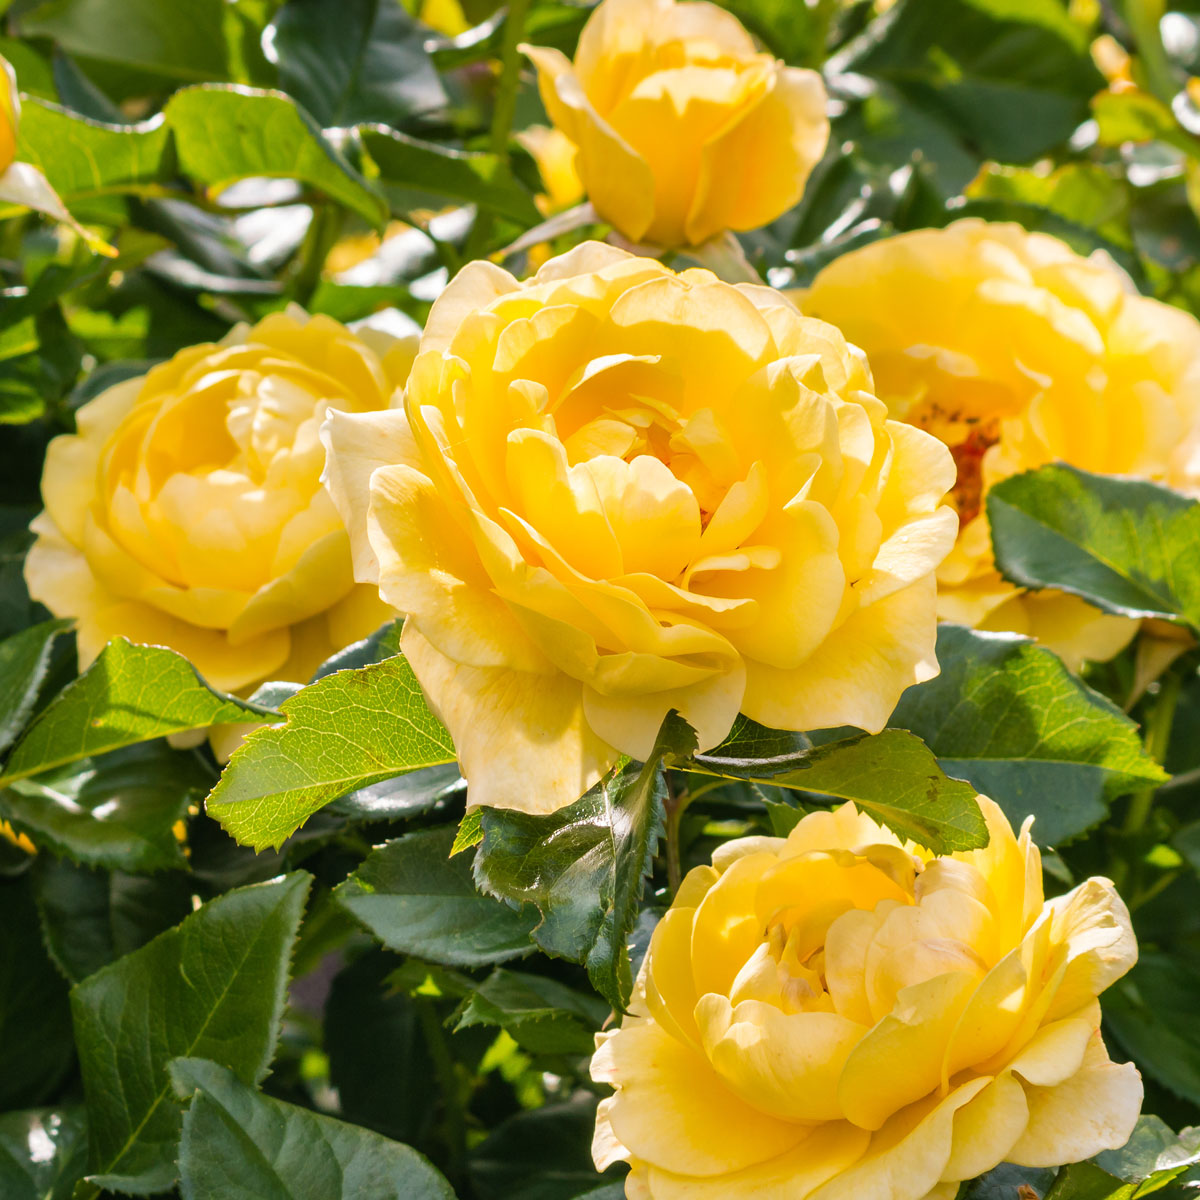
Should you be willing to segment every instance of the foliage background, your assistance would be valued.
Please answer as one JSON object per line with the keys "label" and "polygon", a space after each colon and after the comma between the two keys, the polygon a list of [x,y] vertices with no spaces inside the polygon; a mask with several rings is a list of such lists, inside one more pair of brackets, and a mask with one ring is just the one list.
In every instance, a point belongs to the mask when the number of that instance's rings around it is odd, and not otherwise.
{"label": "foliage background", "polygon": [[[40,845],[37,856],[0,839],[0,1192],[7,1200],[179,1188],[184,1197],[462,1196],[464,1200],[616,1200],[621,1183],[596,1178],[587,1151],[596,1096],[585,1071],[592,1035],[628,988],[627,939],[637,960],[675,876],[729,835],[791,826],[808,797],[736,764],[767,752],[792,756],[792,785],[864,799],[863,762],[741,727],[717,764],[691,761],[679,731],[663,731],[668,776],[635,769],[561,819],[576,852],[595,812],[630,814],[634,833],[583,881],[538,854],[546,826],[490,815],[459,830],[464,790],[436,721],[375,777],[354,756],[315,793],[285,788],[252,763],[209,810],[263,853],[236,844],[201,805],[219,775],[207,750],[172,751],[159,735],[247,713],[205,689],[174,655],[118,646],[77,686],[70,632],[28,602],[20,577],[45,446],[98,391],[177,351],[289,303],[399,331],[418,328],[440,288],[464,261],[496,253],[541,221],[537,167],[511,134],[544,118],[529,71],[518,71],[515,34],[571,52],[589,8],[562,0],[426,0],[0,0],[0,52],[14,64],[25,99],[18,157],[40,166],[76,216],[116,246],[108,260],[28,213],[0,211],[0,660],[0,815]],[[751,262],[774,286],[802,286],[837,253],[876,238],[973,214],[1053,232],[1084,253],[1103,248],[1145,292],[1200,314],[1200,112],[1186,83],[1200,68],[1200,6],[1149,0],[896,0],[730,0],[725,4],[781,59],[823,69],[834,107],[831,145],[797,209],[741,241]],[[1106,997],[1106,1036],[1144,1071],[1148,1114],[1129,1150],[1063,1173],[999,1171],[963,1191],[974,1200],[1010,1198],[1021,1181],[1061,1199],[1186,1193],[1187,1177],[1151,1172],[1188,1156],[1173,1134],[1200,1114],[1200,681],[1195,650],[1176,661],[1164,683],[1136,699],[1134,652],[1078,682],[1045,650],[945,628],[942,677],[907,694],[893,722],[922,736],[948,772],[992,793],[1015,819],[1035,813],[1052,891],[1094,872],[1113,876],[1131,904],[1143,950],[1140,965]],[[381,722],[405,704],[424,711],[389,630],[328,665],[329,680],[289,705],[287,756],[303,765],[350,669],[371,672]],[[1200,518],[1190,506],[1163,561],[1138,566],[1153,585],[1183,562],[1179,592],[1155,594],[1166,617],[1198,624]],[[912,739],[880,743],[900,821],[953,845],[963,792],[946,783],[933,815],[901,796]],[[1127,84],[1109,88],[1088,48],[1104,32],[1135,55]],[[238,802],[280,791],[273,827],[239,825]],[[1144,517],[1162,500],[1117,490],[1109,498]],[[270,710],[295,689],[269,689],[257,699]],[[350,728],[367,760],[372,731]],[[540,885],[511,865],[533,860]],[[672,852],[654,857],[665,824]]]}

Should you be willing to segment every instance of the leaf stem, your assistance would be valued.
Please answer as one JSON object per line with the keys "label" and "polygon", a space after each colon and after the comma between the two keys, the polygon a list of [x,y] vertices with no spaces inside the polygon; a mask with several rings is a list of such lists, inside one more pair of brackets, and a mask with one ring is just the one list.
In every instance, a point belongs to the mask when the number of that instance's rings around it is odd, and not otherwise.
{"label": "leaf stem", "polygon": [[464,1184],[467,1156],[467,1133],[466,1116],[459,1093],[459,1082],[443,1026],[433,1002],[424,998],[416,998],[419,1018],[426,1043],[433,1061],[434,1069],[443,1098],[445,1113],[445,1133],[449,1159],[446,1173],[457,1192]]}
{"label": "leaf stem", "polygon": [[299,267],[294,277],[290,291],[293,299],[307,308],[319,284],[326,259],[341,233],[345,216],[344,210],[333,204],[325,203],[316,207],[300,253]]}
{"label": "leaf stem", "polygon": [[676,894],[682,881],[680,845],[680,826],[682,817],[695,795],[686,789],[677,794],[673,791],[669,773],[666,777],[668,793],[665,804],[666,820],[666,858],[669,887],[672,897]]}
{"label": "leaf stem", "polygon": [[[493,113],[488,142],[489,150],[497,156],[507,157],[509,140],[512,130],[521,65],[518,47],[523,38],[530,0],[509,0],[501,48],[501,72],[494,99]],[[494,218],[490,211],[477,208],[477,214],[464,253],[464,259],[468,261],[480,257],[491,236]]]}
{"label": "leaf stem", "polygon": [[1123,10],[1135,43],[1135,48],[1150,92],[1169,107],[1179,88],[1162,41],[1159,24],[1165,10],[1164,0],[1125,0]]}
{"label": "leaf stem", "polygon": [[[1181,689],[1181,679],[1178,673],[1170,672],[1163,677],[1159,693],[1147,719],[1144,743],[1148,754],[1160,765],[1164,763],[1169,745],[1174,717]],[[1135,793],[1131,800],[1122,829],[1124,835],[1132,835],[1141,831],[1148,819],[1157,790],[1157,786],[1152,786]]]}

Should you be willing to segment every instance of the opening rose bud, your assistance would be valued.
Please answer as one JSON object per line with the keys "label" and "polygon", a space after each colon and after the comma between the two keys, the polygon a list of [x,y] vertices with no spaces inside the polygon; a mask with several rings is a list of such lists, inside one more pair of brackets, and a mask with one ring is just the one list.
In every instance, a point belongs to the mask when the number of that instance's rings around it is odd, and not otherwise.
{"label": "opening rose bud", "polygon": [[1137,622],[1109,615],[1061,592],[1021,593],[994,568],[984,503],[989,487],[1008,476],[1059,460],[1101,474],[1134,475],[1200,495],[1200,321],[1179,309],[1140,295],[1107,257],[1082,258],[1059,240],[1018,226],[965,219],[947,227],[903,234],[846,254],[822,270],[803,301],[805,311],[834,323],[867,352],[880,394],[892,414],[930,432],[950,446],[959,473],[951,499],[962,523],[958,544],[939,570],[939,612],[944,618],[983,629],[1008,630],[1036,636],[1076,668],[1084,659],[1107,660],[1120,651],[1136,632]]}
{"label": "opening rose bud", "polygon": [[20,107],[15,73],[7,60],[0,55],[0,175],[4,174],[12,164],[15,158]]}
{"label": "opening rose bud", "polygon": [[552,122],[577,148],[576,166],[594,210],[628,239],[666,245],[697,244],[725,230],[750,230],[774,220],[798,201],[810,172],[823,153],[828,137],[824,87],[817,72],[787,66],[758,50],[737,19],[714,4],[668,0],[603,0],[583,28],[573,64],[557,49],[522,46],[538,71],[541,95]]}
{"label": "opening rose bud", "polygon": [[952,457],[936,437],[887,418],[863,359],[834,328],[804,316],[771,288],[725,284],[705,270],[674,273],[657,262],[591,242],[551,262],[524,284],[487,262],[465,267],[433,306],[400,411],[332,414],[324,430],[329,487],[353,540],[356,575],[407,617],[402,646],[430,701],[453,736],[473,804],[549,811],[575,800],[623,754],[645,760],[665,714],[678,709],[707,749],[724,739],[739,711],[771,727],[798,730],[847,724],[880,730],[904,688],[936,673],[934,570],[952,545],[957,521],[940,501],[955,479]]}
{"label": "opening rose bud", "polygon": [[1143,1089],[1135,1067],[1111,1063],[1100,1036],[1097,995],[1134,965],[1137,949],[1125,907],[1108,880],[1094,879],[1044,904],[1040,856],[1026,827],[1017,839],[999,807],[980,796],[991,838],[987,848],[938,858],[899,839],[851,806],[805,816],[787,838],[753,837],[724,844],[707,866],[691,871],[654,934],[621,1029],[598,1035],[592,1077],[617,1088],[600,1106],[593,1149],[598,1167],[629,1160],[628,1196],[656,1200],[952,1200],[959,1184],[1005,1161],[1036,1168],[1077,1161],[1126,1142],[1137,1118]]}
{"label": "opening rose bud", "polygon": [[230,691],[246,690],[269,678],[304,682],[331,653],[371,632],[391,615],[372,588],[356,587],[352,575],[348,539],[337,512],[319,483],[324,454],[317,432],[328,408],[384,409],[407,374],[413,348],[377,334],[355,335],[328,317],[310,317],[294,307],[251,326],[238,326],[221,343],[192,346],[146,374],[112,386],[78,410],[76,434],[57,437],[48,448],[42,483],[45,510],[32,524],[37,536],[24,568],[30,593],[58,616],[76,618],[81,666],[89,663],[112,636],[165,645],[187,655],[212,685]]}

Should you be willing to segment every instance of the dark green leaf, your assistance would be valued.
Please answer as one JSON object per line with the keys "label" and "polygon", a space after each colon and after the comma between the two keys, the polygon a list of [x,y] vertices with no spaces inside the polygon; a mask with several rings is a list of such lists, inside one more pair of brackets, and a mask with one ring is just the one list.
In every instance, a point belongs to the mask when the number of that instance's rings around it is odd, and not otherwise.
{"label": "dark green leaf", "polygon": [[42,711],[17,744],[0,777],[0,786],[80,759],[170,734],[223,722],[245,721],[274,715],[270,712],[211,689],[183,656],[163,647],[136,645],[121,637],[112,640],[87,670]]}
{"label": "dark green leaf", "polygon": [[69,1200],[75,1183],[85,1171],[87,1150],[86,1129],[82,1108],[32,1110],[7,1113],[0,1117],[0,1194],[7,1200]]}
{"label": "dark green leaf", "polygon": [[799,789],[803,791],[850,801],[903,838],[909,838],[939,854],[986,845],[986,827],[975,797],[975,787],[945,776],[927,745],[905,730],[890,729],[875,735],[859,735],[813,747],[774,755],[745,755],[745,744],[728,742],[686,764],[710,774]]}
{"label": "dark green leaf", "polygon": [[631,763],[614,771],[576,803],[544,817],[505,810],[480,809],[483,838],[475,857],[475,877],[483,889],[511,903],[535,904],[543,917],[532,935],[545,952],[585,964],[593,984],[615,1009],[623,1009],[632,983],[627,945],[636,917],[645,877],[650,871],[665,822],[665,791],[659,766],[667,755],[684,758],[696,747],[694,731],[676,714],[670,714],[660,730],[650,762],[642,764]]}
{"label": "dark green leaf", "polygon": [[1042,845],[1053,845],[1071,839],[1105,818],[1110,800],[1137,787],[1164,782],[1166,774],[1145,752],[1136,725],[1109,701],[1070,674],[1056,655],[1015,634],[981,633],[944,623],[938,630],[939,676],[905,692],[890,722],[922,737],[948,775],[966,779],[1001,805],[1016,828],[1029,814],[1036,817],[1033,834]]}
{"label": "dark green leaf", "polygon": [[28,875],[12,880],[0,880],[0,1019],[0,1045],[4,1046],[0,1086],[0,1109],[36,1104],[47,1100],[74,1060],[67,986],[48,957],[40,937],[37,912]]}
{"label": "dark green leaf", "polygon": [[96,1186],[142,1193],[169,1189],[176,1178],[176,1148],[182,1111],[172,1097],[166,1065],[179,1056],[203,1055],[231,1068],[247,1083],[260,1083],[272,1058],[285,999],[289,961],[308,890],[309,876],[299,871],[279,881],[235,890],[206,904],[179,925],[77,985],[70,996],[88,1106],[90,1137],[89,1170]]}
{"label": "dark green leaf", "polygon": [[1104,994],[1105,1022],[1141,1069],[1178,1095],[1194,1104],[1200,1104],[1200,1033],[1195,1020],[1196,995],[1200,995],[1200,971],[1192,960],[1163,951],[1143,949],[1135,967]]}
{"label": "dark green leaf", "polygon": [[439,207],[451,200],[474,204],[509,218],[529,228],[542,220],[529,192],[513,176],[506,160],[491,153],[458,151],[411,137],[382,125],[367,125],[360,130],[364,146],[378,170],[380,183],[390,192],[401,192],[400,197],[394,197],[393,207],[402,212],[426,206],[431,199]]}
{"label": "dark green leaf", "polygon": [[178,1093],[193,1096],[183,1124],[179,1161],[182,1200],[455,1200],[451,1187],[430,1163],[412,1149],[367,1130],[261,1095],[216,1063],[196,1058],[177,1058],[171,1065],[171,1075]]}
{"label": "dark green leaf", "polygon": [[335,892],[338,900],[390,949],[455,966],[478,966],[508,960],[531,951],[529,935],[536,918],[530,911],[517,911],[477,891],[466,858],[449,856],[455,830],[447,827],[410,834],[378,847]]}
{"label": "dark green leaf", "polygon": [[1091,474],[1065,465],[1054,465],[1003,480],[988,492],[987,507],[997,565],[1014,584],[1034,588],[1054,587],[1081,597],[1107,612],[1132,617],[1159,617],[1200,626],[1200,504],[1158,485],[1144,481]]}
{"label": "dark green leaf", "polygon": [[459,1010],[456,1028],[461,1029],[478,1025],[497,1026],[506,1030],[524,1048],[532,1053],[589,1055],[594,1047],[594,1035],[607,1016],[608,1006],[594,997],[582,994],[555,980],[539,975],[498,968],[471,992]]}
{"label": "dark green leaf", "polygon": [[1132,1200],[1134,1187],[1118,1179],[1094,1164],[1086,1162],[1067,1166],[1060,1171],[1053,1185],[1046,1194],[1046,1200]]}
{"label": "dark green leaf", "polygon": [[41,170],[67,205],[104,196],[132,192],[151,195],[169,170],[168,131],[161,117],[136,125],[110,125],[91,120],[52,104],[33,100],[22,107],[18,155]]}
{"label": "dark green leaf", "polygon": [[1022,1185],[1032,1190],[1038,1197],[1043,1196],[1053,1182],[1056,1172],[1052,1169],[1030,1168],[1004,1163],[977,1179],[966,1184],[957,1200],[1017,1200],[1021,1195],[1020,1189]]}
{"label": "dark green leaf", "polygon": [[334,6],[323,0],[291,0],[276,17],[273,42],[282,86],[323,126],[345,126],[374,121],[394,125],[410,115],[430,112],[446,105],[447,97],[425,48],[427,33],[393,0],[341,0]]}
{"label": "dark green leaf", "polygon": [[41,854],[34,868],[34,882],[45,942],[58,967],[74,983],[143,945],[191,913],[193,883],[184,872],[167,872],[145,876],[91,869]]}
{"label": "dark green leaf", "polygon": [[171,97],[164,109],[167,123],[173,133],[180,169],[191,178],[218,191],[237,180],[250,177],[288,178],[309,186],[359,214],[373,227],[382,227],[387,217],[386,204],[332,147],[312,119],[287,96],[277,92],[216,85],[181,89]]}
{"label": "dark green leaf", "polygon": [[[431,1003],[427,998],[414,999],[387,983],[398,960],[378,949],[364,955],[335,976],[325,1009],[324,1043],[329,1059],[330,1081],[338,1091],[341,1113],[346,1119],[398,1140],[426,1146],[437,1114],[436,1075],[418,1006]],[[398,1079],[422,1080],[422,1087],[397,1087]]]}
{"label": "dark green leaf", "polygon": [[0,814],[34,841],[82,864],[142,872],[187,866],[173,829],[191,804],[199,804],[211,782],[211,774],[194,754],[172,751],[163,741],[124,749],[95,759],[82,759],[34,778],[19,780],[0,792]]}
{"label": "dark green leaf", "polygon": [[279,845],[321,807],[352,792],[420,768],[453,762],[455,757],[449,734],[429,711],[412,670],[401,655],[358,670],[339,672],[317,682],[280,706],[287,723],[255,730],[235,753],[208,801],[208,811],[238,841],[259,849]]}
{"label": "dark green leaf", "polygon": [[405,819],[431,810],[440,803],[460,800],[466,795],[466,784],[454,762],[426,768],[357,790],[328,806],[328,814],[356,822]]}
{"label": "dark green leaf", "polygon": [[51,620],[31,627],[0,643],[0,753],[4,752],[22,732],[35,707],[40,689],[48,672],[55,640],[71,626],[68,620]]}

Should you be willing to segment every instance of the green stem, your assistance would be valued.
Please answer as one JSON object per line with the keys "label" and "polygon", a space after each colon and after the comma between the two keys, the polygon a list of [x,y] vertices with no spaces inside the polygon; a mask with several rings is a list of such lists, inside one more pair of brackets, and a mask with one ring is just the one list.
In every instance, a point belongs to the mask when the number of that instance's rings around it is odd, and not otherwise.
{"label": "green stem", "polygon": [[[1148,717],[1144,742],[1147,752],[1157,762],[1162,764],[1166,758],[1175,713],[1181,689],[1181,678],[1176,672],[1170,672],[1162,678],[1159,694]],[[1149,817],[1157,787],[1149,787],[1134,794],[1121,831],[1126,835],[1132,835],[1141,831]]]}
{"label": "green stem", "polygon": [[1171,65],[1162,42],[1159,23],[1166,7],[1161,0],[1125,0],[1123,10],[1135,42],[1136,52],[1150,91],[1165,104],[1170,105],[1179,88]]}
{"label": "green stem", "polygon": [[[509,143],[515,112],[521,65],[518,47],[523,38],[530,0],[510,0],[505,21],[501,51],[501,72],[494,99],[493,113],[488,142],[489,150],[498,156],[507,157]],[[464,254],[468,261],[480,256],[491,238],[494,219],[492,212],[479,209]]]}
{"label": "green stem", "polygon": [[666,857],[669,889],[673,898],[677,892],[682,881],[680,845],[680,823],[684,813],[694,798],[693,794],[685,790],[676,795],[671,790],[668,781],[668,795],[665,806],[666,814]]}
{"label": "green stem", "polygon": [[466,1116],[461,1101],[458,1078],[441,1021],[433,1002],[417,997],[417,1009],[424,1037],[432,1059],[435,1073],[443,1098],[445,1114],[445,1132],[449,1158],[447,1176],[457,1189],[461,1187],[465,1178],[467,1155],[467,1131]]}
{"label": "green stem", "polygon": [[319,284],[326,259],[341,234],[346,213],[338,206],[333,204],[321,204],[315,211],[300,253],[299,267],[294,277],[290,290],[293,299],[303,306],[308,306]]}

